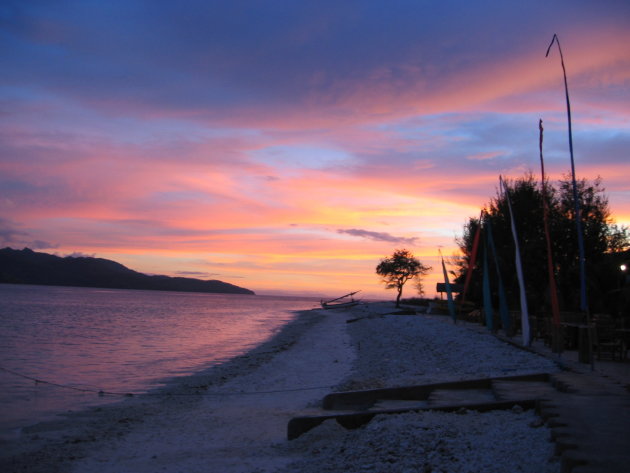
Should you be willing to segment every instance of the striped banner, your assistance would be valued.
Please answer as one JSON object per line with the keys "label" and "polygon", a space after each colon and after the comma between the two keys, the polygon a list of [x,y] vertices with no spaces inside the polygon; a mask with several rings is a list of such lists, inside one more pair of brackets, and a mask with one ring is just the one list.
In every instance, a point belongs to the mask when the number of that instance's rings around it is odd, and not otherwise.
{"label": "striped banner", "polygon": [[513,212],[507,186],[500,175],[500,182],[501,186],[504,191],[510,215],[511,228],[515,245],[515,260],[520,292],[521,318],[521,327],[524,346],[530,346],[530,331],[525,287],[521,261],[520,250]]}

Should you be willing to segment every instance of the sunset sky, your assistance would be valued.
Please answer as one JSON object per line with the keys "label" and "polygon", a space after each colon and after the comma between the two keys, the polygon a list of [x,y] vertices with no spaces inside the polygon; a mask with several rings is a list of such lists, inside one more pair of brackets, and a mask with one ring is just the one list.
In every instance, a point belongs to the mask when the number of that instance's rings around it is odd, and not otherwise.
{"label": "sunset sky", "polygon": [[271,0],[184,1],[85,0],[63,1],[3,0],[0,9],[0,245],[65,255],[81,254],[113,259],[141,272],[218,279],[266,294],[338,295],[360,289],[366,297],[395,297],[384,289],[374,271],[378,261],[398,248],[407,248],[433,269],[426,282],[428,296],[442,279],[437,249],[451,257],[465,222],[495,195],[499,174],[515,179],[530,170],[539,176],[538,119],[544,119],[546,169],[554,180],[570,170],[562,69],[557,48],[544,58],[554,32],[563,47],[572,104],[577,177],[602,177],[616,223],[630,226],[630,2],[623,0],[581,1]]}

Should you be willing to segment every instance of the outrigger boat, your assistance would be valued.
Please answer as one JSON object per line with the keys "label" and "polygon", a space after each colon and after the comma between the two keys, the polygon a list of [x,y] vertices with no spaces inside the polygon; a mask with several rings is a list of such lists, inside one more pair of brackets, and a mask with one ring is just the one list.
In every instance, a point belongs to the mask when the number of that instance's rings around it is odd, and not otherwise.
{"label": "outrigger boat", "polygon": [[[360,300],[354,300],[353,295],[361,291],[356,291],[345,295],[328,301],[321,301],[321,304],[324,309],[328,309],[347,308],[352,307],[360,303]],[[343,300],[349,297],[351,300]]]}

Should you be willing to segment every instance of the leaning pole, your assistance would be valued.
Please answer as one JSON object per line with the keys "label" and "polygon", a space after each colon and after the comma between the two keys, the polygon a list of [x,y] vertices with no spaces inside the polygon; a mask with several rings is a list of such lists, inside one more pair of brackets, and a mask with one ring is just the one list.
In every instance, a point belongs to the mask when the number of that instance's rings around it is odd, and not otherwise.
{"label": "leaning pole", "polygon": [[574,204],[575,208],[575,217],[578,243],[580,275],[580,307],[583,312],[586,312],[588,318],[588,308],[586,288],[586,280],[585,255],[581,214],[576,179],[573,148],[571,110],[566,71],[561,48],[558,37],[555,33],[545,55],[547,58],[554,42],[557,44],[560,56],[563,73],[567,111],[569,144]]}

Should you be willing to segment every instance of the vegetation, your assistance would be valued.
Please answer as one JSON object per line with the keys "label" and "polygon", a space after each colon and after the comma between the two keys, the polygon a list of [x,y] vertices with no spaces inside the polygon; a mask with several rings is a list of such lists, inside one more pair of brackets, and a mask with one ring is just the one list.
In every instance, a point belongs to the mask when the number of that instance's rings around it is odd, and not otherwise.
{"label": "vegetation", "polygon": [[405,283],[412,279],[416,279],[416,286],[419,292],[422,293],[422,287],[421,278],[431,270],[431,267],[423,265],[411,252],[405,249],[401,249],[394,252],[392,256],[382,259],[376,268],[376,273],[382,277],[382,281],[386,286],[387,289],[397,289],[396,307],[400,307],[400,300]]}
{"label": "vegetation", "polygon": [[[591,311],[606,311],[607,294],[618,286],[619,269],[613,256],[630,247],[628,229],[613,222],[600,177],[591,182],[584,179],[578,181],[578,195],[583,226],[588,297]],[[519,239],[529,306],[532,311],[539,310],[549,304],[549,279],[547,271],[547,253],[543,223],[543,200],[542,185],[531,174],[507,183]],[[577,310],[579,306],[579,262],[572,186],[570,177],[564,177],[556,187],[546,183],[553,262],[561,310]],[[515,268],[514,251],[507,200],[502,193],[498,193],[483,210],[483,222],[478,218],[470,218],[464,227],[464,234],[457,242],[463,254],[458,262],[459,270],[457,281],[463,283],[470,264],[474,237],[480,223],[490,222],[498,261],[509,305],[513,307],[518,305],[518,286]],[[482,271],[483,252],[487,251],[487,238],[482,236],[467,298],[480,303],[482,296]],[[491,270],[490,275],[492,288],[497,288],[497,273]],[[496,290],[492,296],[496,302]]]}

